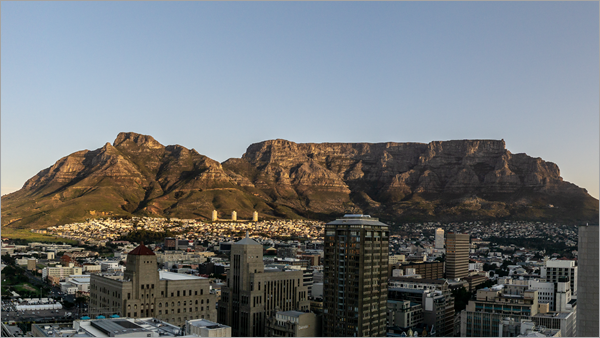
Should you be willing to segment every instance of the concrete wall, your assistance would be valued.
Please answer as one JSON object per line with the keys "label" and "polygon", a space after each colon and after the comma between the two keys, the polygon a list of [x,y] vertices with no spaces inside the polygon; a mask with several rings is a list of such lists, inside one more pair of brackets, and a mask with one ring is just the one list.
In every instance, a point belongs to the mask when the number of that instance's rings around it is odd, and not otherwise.
{"label": "concrete wall", "polygon": [[577,316],[577,336],[582,337],[599,337],[599,294],[598,290],[599,272],[599,229],[598,225],[591,225],[589,226],[579,226],[578,263],[578,279],[577,283],[578,287]]}

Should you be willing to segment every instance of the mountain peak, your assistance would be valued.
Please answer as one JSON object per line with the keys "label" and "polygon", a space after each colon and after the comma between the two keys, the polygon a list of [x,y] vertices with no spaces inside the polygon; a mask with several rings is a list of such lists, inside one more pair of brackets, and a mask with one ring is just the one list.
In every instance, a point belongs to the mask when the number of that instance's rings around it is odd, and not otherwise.
{"label": "mountain peak", "polygon": [[117,147],[120,146],[126,146],[130,144],[134,144],[138,146],[144,146],[150,148],[164,148],[164,146],[155,140],[152,136],[148,135],[139,134],[134,132],[120,132],[117,137],[113,143],[113,146]]}

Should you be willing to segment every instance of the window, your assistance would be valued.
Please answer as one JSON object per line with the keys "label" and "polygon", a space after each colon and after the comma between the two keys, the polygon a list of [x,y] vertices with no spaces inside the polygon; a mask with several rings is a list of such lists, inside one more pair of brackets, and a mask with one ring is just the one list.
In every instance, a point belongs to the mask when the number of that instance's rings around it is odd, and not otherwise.
{"label": "window", "polygon": [[159,310],[158,314],[161,315],[162,314],[162,310]]}
{"label": "window", "polygon": [[131,295],[130,294],[129,292],[127,295],[127,299],[129,300]]}
{"label": "window", "polygon": [[198,300],[195,300],[195,304],[197,305],[198,304]]}
{"label": "window", "polygon": [[186,290],[183,290],[183,296],[186,296]]}
{"label": "window", "polygon": [[203,295],[203,289],[199,290],[201,291],[201,295]]}
{"label": "window", "polygon": [[151,288],[154,289],[154,284],[151,284]]}
{"label": "window", "polygon": [[210,299],[207,299],[207,304],[211,303],[210,302]]}
{"label": "window", "polygon": [[181,296],[180,295],[180,291],[177,291],[177,297]]}
{"label": "window", "polygon": [[196,289],[195,294],[196,296],[198,293]]}
{"label": "window", "polygon": [[142,291],[144,288],[144,284],[142,284],[141,287]]}
{"label": "window", "polygon": [[172,291],[171,293],[171,297],[174,297],[174,293]]}
{"label": "window", "polygon": [[180,309],[177,309],[177,313],[180,313]]}
{"label": "window", "polygon": [[204,300],[202,298],[201,303],[202,304],[204,304]]}
{"label": "window", "polygon": [[204,307],[201,307],[201,311],[204,311]]}

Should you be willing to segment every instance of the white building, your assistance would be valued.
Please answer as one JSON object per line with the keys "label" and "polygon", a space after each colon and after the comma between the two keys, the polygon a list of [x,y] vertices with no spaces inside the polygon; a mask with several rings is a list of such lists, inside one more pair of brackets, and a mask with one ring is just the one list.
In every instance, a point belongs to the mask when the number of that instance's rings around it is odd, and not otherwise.
{"label": "white building", "polygon": [[545,279],[549,282],[557,283],[560,277],[568,277],[570,281],[570,287],[573,295],[577,295],[577,274],[578,268],[573,260],[547,260],[545,266],[540,268],[540,272],[541,278]]}
{"label": "white building", "polygon": [[435,232],[435,249],[443,249],[444,247],[444,230],[440,228],[437,228]]}

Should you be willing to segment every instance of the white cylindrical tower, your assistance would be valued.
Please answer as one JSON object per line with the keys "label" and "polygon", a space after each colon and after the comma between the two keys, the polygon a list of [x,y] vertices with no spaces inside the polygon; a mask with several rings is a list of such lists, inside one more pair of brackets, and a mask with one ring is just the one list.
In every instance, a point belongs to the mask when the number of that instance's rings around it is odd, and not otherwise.
{"label": "white cylindrical tower", "polygon": [[212,221],[217,221],[218,219],[218,214],[216,210],[213,210],[212,213],[212,218],[211,216]]}
{"label": "white cylindrical tower", "polygon": [[252,221],[257,222],[258,220],[258,212],[256,211],[253,212]]}
{"label": "white cylindrical tower", "polygon": [[231,217],[232,221],[237,221],[237,213],[236,211],[232,211]]}

